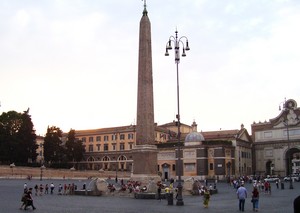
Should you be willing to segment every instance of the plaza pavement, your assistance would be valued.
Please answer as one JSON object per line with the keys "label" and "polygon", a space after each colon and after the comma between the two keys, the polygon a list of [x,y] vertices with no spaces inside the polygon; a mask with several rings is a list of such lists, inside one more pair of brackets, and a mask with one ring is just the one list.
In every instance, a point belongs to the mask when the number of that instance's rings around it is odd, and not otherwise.
{"label": "plaza pavement", "polygon": [[[218,183],[217,186],[219,193],[211,196],[210,205],[208,209],[204,209],[202,203],[202,197],[198,196],[185,195],[183,198],[184,202],[184,206],[176,206],[176,199],[173,206],[168,205],[166,200],[159,201],[157,200],[146,200],[136,199],[132,197],[124,196],[103,196],[97,197],[89,196],[67,195],[57,195],[57,187],[60,182],[62,184],[75,183],[80,189],[85,182],[88,186],[90,180],[32,180],[30,181],[26,180],[0,179],[0,189],[1,193],[0,206],[0,213],[14,213],[25,212],[24,210],[19,210],[21,197],[23,189],[23,185],[26,181],[28,187],[32,187],[36,184],[54,183],[56,187],[55,193],[52,195],[34,196],[34,204],[37,208],[34,212],[45,213],[107,213],[120,212],[129,213],[192,213],[196,212],[213,213],[225,213],[238,212],[238,202],[234,188],[225,183]],[[274,183],[272,183],[272,195],[267,195],[260,193],[260,203],[259,212],[271,213],[293,213],[293,200],[300,195],[300,182],[294,182],[294,189],[288,189],[288,183],[285,183],[285,190],[277,189]],[[248,190],[250,196],[246,199],[245,212],[252,212],[251,193],[252,185],[247,183],[245,185]],[[33,212],[32,210],[27,210],[26,212]]]}

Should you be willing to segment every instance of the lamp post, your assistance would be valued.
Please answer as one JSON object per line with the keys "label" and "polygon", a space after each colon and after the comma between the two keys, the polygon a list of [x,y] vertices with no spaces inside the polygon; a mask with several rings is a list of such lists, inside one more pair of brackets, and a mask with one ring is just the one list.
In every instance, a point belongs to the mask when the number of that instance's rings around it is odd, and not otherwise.
{"label": "lamp post", "polygon": [[[180,206],[184,205],[182,194],[182,189],[181,176],[182,168],[181,157],[180,136],[181,135],[180,130],[180,119],[179,90],[179,73],[178,66],[180,62],[180,45],[182,48],[182,57],[186,56],[185,50],[186,51],[190,50],[187,37],[183,36],[179,38],[178,37],[178,32],[176,29],[175,34],[175,38],[174,36],[170,36],[168,41],[166,45],[166,49],[165,56],[169,56],[168,50],[172,50],[172,44],[173,42],[175,53],[175,60],[177,76],[177,106],[178,112],[176,116],[177,118],[178,124],[178,136],[177,134],[178,140],[178,156],[177,160],[178,170],[178,183],[177,187],[178,191],[177,201],[176,205]],[[185,43],[183,41],[184,39]]]}
{"label": "lamp post", "polygon": [[74,166],[70,168],[70,170],[72,174],[72,178],[74,179],[74,171],[76,170]]}
{"label": "lamp post", "polygon": [[289,125],[288,121],[287,114],[291,107],[288,105],[286,99],[285,100],[285,101],[280,103],[279,108],[280,111],[281,109],[281,105],[280,107],[281,103],[283,106],[283,110],[286,114],[286,118],[283,122],[286,127],[287,131],[287,143],[288,149],[287,153],[288,157],[288,166],[287,170],[289,174],[288,173],[289,177],[289,189],[293,189],[292,177],[291,164],[291,158],[290,147],[289,130]]}
{"label": "lamp post", "polygon": [[13,173],[15,172],[13,172],[15,165],[13,162],[11,165],[10,163],[10,167],[12,171],[12,178],[14,174]]}
{"label": "lamp post", "polygon": [[42,181],[43,177],[43,170],[46,168],[43,164],[40,168],[40,181]]}
{"label": "lamp post", "polygon": [[118,180],[118,173],[117,175],[118,171],[118,158],[116,161],[116,174],[115,181],[117,184]]}

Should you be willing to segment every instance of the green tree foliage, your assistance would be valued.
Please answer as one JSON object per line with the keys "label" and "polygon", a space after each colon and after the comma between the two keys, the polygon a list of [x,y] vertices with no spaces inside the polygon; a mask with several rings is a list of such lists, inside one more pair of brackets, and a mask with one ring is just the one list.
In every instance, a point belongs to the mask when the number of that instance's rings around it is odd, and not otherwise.
{"label": "green tree foliage", "polygon": [[37,156],[36,150],[37,148],[36,140],[36,136],[33,124],[31,118],[29,114],[29,108],[28,110],[23,112],[24,113],[19,113],[15,111],[11,111],[2,113],[0,117],[0,161],[4,163],[13,163],[26,164],[29,162],[35,161]]}
{"label": "green tree foliage", "polygon": [[64,148],[62,145],[62,139],[61,141],[62,136],[62,132],[59,127],[52,126],[47,128],[47,132],[45,137],[44,140],[44,158],[46,162],[50,164],[63,162],[64,161],[65,151],[64,153]]}
{"label": "green tree foliage", "polygon": [[73,130],[71,129],[68,134],[68,136],[65,146],[66,144],[66,150],[68,161],[77,162],[81,161],[83,158],[83,154],[85,151],[81,140],[77,140],[75,137],[75,130]]}
{"label": "green tree foliage", "polygon": [[65,167],[71,164],[69,163],[72,162],[78,162],[82,160],[83,158],[83,154],[85,150],[82,144],[82,141],[76,139],[75,136],[75,130],[70,130],[68,134],[67,139],[65,143],[64,144],[62,139],[63,135],[63,132],[57,127],[53,126],[47,128],[47,133],[45,138],[44,139],[44,157],[45,161],[49,166],[56,167]]}

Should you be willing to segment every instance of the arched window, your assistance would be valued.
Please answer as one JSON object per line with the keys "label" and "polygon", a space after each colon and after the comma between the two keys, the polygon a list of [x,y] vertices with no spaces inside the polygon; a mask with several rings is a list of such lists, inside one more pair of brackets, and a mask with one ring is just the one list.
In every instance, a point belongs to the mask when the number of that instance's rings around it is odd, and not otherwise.
{"label": "arched window", "polygon": [[94,157],[90,157],[86,160],[89,161],[95,161]]}
{"label": "arched window", "polygon": [[122,155],[118,157],[118,161],[126,161],[127,160],[126,156]]}
{"label": "arched window", "polygon": [[110,158],[108,156],[104,156],[102,159],[102,161],[110,161]]}

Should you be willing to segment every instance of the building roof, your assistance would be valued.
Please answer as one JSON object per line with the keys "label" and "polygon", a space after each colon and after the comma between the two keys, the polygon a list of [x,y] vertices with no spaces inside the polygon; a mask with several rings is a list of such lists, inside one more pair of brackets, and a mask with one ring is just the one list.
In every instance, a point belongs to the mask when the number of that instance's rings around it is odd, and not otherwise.
{"label": "building roof", "polygon": [[202,132],[203,135],[206,140],[213,139],[234,139],[238,137],[240,130],[234,129],[236,130],[226,130],[214,131]]}

